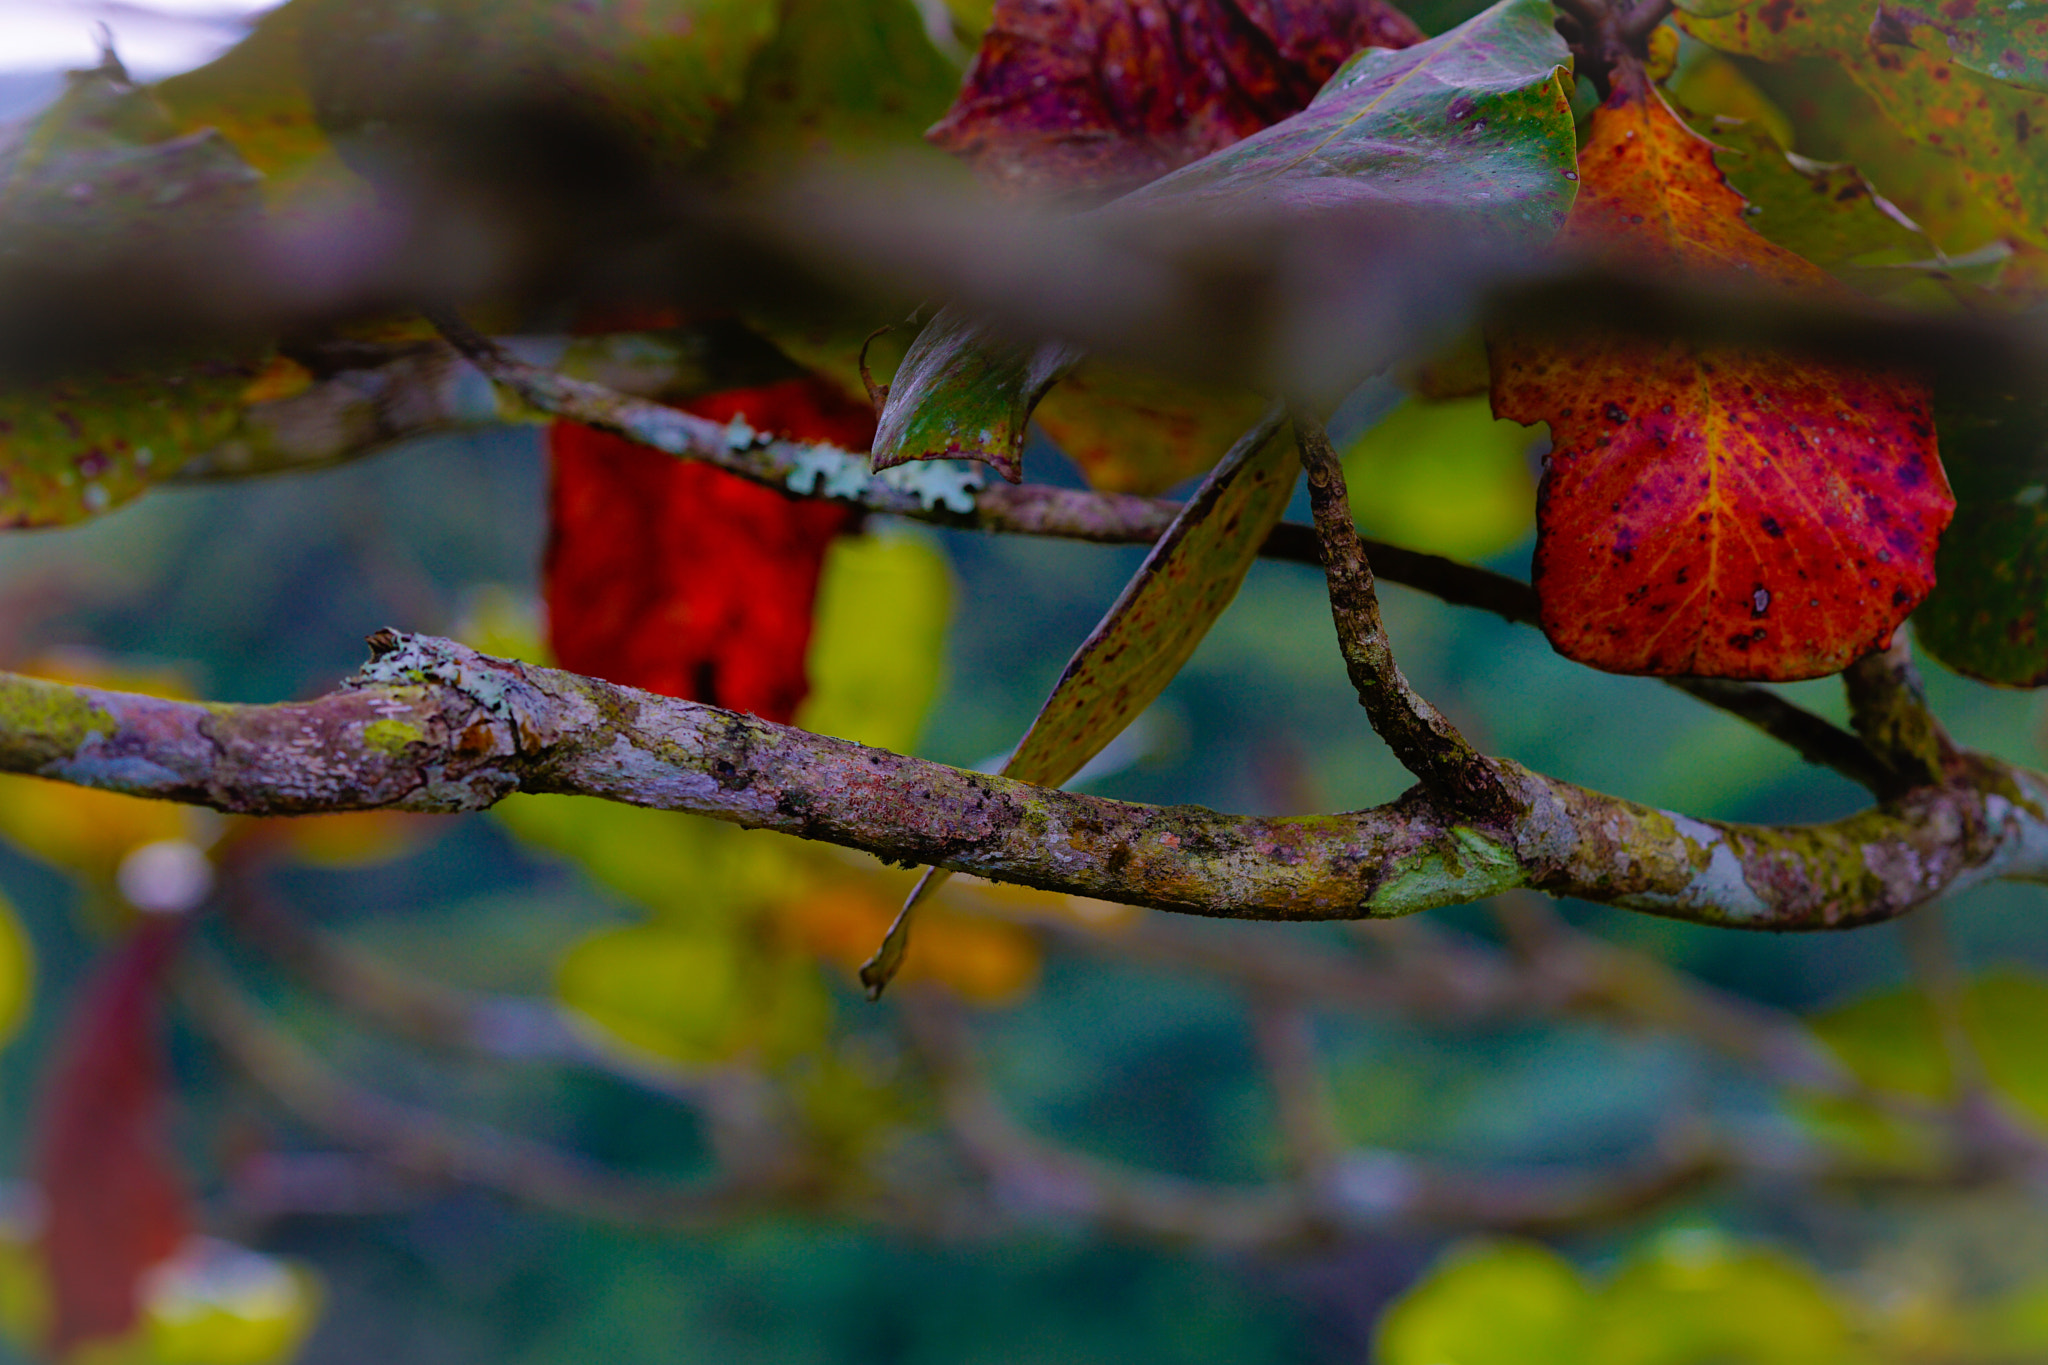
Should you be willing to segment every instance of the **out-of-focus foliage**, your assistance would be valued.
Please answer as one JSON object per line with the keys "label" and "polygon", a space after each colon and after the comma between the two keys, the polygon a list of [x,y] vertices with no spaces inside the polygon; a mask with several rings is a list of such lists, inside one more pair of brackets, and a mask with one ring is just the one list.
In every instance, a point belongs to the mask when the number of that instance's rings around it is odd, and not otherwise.
{"label": "out-of-focus foliage", "polygon": [[1535,1245],[1511,1242],[1458,1247],[1387,1313],[1378,1329],[1378,1365],[1705,1365],[1864,1365],[1884,1358],[1855,1329],[1850,1312],[1827,1285],[1794,1258],[1766,1248],[1735,1245],[1710,1232],[1681,1231],[1650,1241],[1607,1277],[1592,1282],[1565,1260]]}
{"label": "out-of-focus foliage", "polygon": [[1495,419],[1484,396],[1434,403],[1412,398],[1360,434],[1342,453],[1354,516],[1363,533],[1409,547],[1463,559],[1486,559],[1510,549],[1528,534],[1534,519],[1534,481],[1529,453],[1533,434],[1519,423]]}

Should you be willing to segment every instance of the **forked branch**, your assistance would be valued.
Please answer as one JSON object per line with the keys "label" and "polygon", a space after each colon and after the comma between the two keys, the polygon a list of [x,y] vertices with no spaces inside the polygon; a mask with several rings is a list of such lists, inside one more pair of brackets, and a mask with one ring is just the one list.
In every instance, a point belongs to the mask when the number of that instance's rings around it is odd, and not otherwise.
{"label": "forked branch", "polygon": [[1402,763],[1430,789],[1455,807],[1496,819],[1510,818],[1513,803],[1492,763],[1469,744],[1447,718],[1411,686],[1395,660],[1381,620],[1373,574],[1354,524],[1343,469],[1319,419],[1299,408],[1291,414],[1314,517],[1336,633],[1349,676],[1373,727]]}

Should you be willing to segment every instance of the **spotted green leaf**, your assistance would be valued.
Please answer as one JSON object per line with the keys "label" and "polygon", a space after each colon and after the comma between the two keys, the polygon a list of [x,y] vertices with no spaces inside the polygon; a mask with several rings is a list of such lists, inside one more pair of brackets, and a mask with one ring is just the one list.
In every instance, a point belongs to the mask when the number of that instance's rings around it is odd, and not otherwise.
{"label": "spotted green leaf", "polygon": [[[1876,9],[1856,0],[1759,0],[1726,13],[1681,15],[1682,25],[1697,38],[1722,51],[1775,63],[1815,57],[1846,71],[1871,98],[1887,122],[1915,142],[1953,161],[1955,174],[2007,235],[2042,245],[2048,235],[2048,139],[2035,135],[2048,125],[2048,93],[2016,86],[1973,71],[1951,59],[1948,53],[1902,45],[1896,32],[1872,23]],[[1878,167],[1858,157],[1867,172],[1877,176]]]}
{"label": "spotted green leaf", "polygon": [[[1275,406],[1215,466],[1093,631],[1077,649],[1032,724],[1001,770],[1004,775],[1044,787],[1065,784],[1158,698],[1232,600],[1291,495],[1298,469],[1294,443]],[[912,911],[944,882],[947,874],[934,868],[917,884],[874,958],[861,969],[861,979],[873,996],[883,990],[904,961]]]}
{"label": "spotted green leaf", "polygon": [[[1401,50],[1368,49],[1345,63],[1304,111],[1164,177],[1094,212],[1137,229],[1184,214],[1252,209],[1302,220],[1363,207],[1455,210],[1463,232],[1524,242],[1546,241],[1562,222],[1575,191],[1575,140],[1565,76],[1568,56],[1545,0],[1503,0],[1445,35]],[[1008,342],[949,308],[916,340],[893,385],[874,448],[878,468],[908,460],[966,456],[986,460],[1015,478],[1027,419],[1041,397],[1078,359],[1069,348]]]}
{"label": "spotted green leaf", "polygon": [[1057,786],[1069,780],[1156,699],[1182,667],[1235,596],[1258,551],[1290,498],[1298,468],[1291,432],[1267,421],[1254,428],[1217,466],[1070,661],[1028,731],[1002,769],[1005,775],[1038,785]]}
{"label": "spotted green leaf", "polygon": [[1876,30],[1888,40],[1902,40],[1952,56],[1958,65],[2001,81],[2038,90],[2048,90],[2048,5],[2038,0],[1942,0],[1938,3],[1885,3],[1877,6]]}

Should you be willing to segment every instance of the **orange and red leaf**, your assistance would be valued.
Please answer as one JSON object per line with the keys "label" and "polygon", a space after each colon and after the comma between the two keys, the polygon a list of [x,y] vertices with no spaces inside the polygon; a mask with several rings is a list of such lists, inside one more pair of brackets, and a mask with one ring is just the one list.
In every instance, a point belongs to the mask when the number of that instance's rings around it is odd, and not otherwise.
{"label": "orange and red leaf", "polygon": [[[1593,332],[1573,337],[1502,335],[1493,344],[1493,400],[1498,416],[1550,424],[1553,446],[1540,491],[1535,571],[1545,633],[1566,657],[1613,672],[1786,680],[1828,675],[1881,644],[1932,587],[1935,544],[1955,507],[1937,452],[1929,392],[1921,381],[1900,373],[1734,347]],[[1742,221],[1743,202],[1721,179],[1708,144],[1683,126],[1655,96],[1620,91],[1597,112],[1579,164],[1583,185],[1562,236],[1568,245],[1617,257],[1638,268],[1733,278],[1817,294],[1836,288],[1819,268],[1760,237]]]}

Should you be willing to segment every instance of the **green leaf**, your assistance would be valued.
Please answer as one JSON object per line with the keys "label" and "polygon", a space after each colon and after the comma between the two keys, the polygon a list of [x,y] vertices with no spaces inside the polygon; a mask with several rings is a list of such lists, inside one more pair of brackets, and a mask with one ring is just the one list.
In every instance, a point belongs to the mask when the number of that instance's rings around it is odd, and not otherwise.
{"label": "green leaf", "polygon": [[923,132],[944,113],[959,86],[959,71],[936,50],[911,0],[786,0],[776,32],[751,63],[741,101],[719,129],[706,161],[713,174],[736,179],[761,179],[791,170],[794,162],[823,157],[848,158],[887,152],[895,159],[909,154],[934,169],[951,163],[924,142]]}
{"label": "green leaf", "polygon": [[1929,6],[1906,3],[1880,3],[1873,26],[1889,41],[1904,39],[1931,51],[1948,53],[1958,65],[2000,81],[2039,90],[2048,90],[2048,6],[2037,0],[1953,0],[1949,3]]}
{"label": "green leaf", "polygon": [[1465,1244],[1454,1249],[1386,1311],[1375,1332],[1375,1365],[1586,1365],[1594,1297],[1571,1263],[1534,1243],[1503,1241]]}
{"label": "green leaf", "polygon": [[812,688],[796,719],[801,728],[899,752],[912,752],[941,678],[952,595],[951,575],[945,556],[926,539],[906,534],[871,534],[836,539],[827,554],[819,588],[806,669]]}
{"label": "green leaf", "polygon": [[[1179,215],[1248,208],[1303,219],[1365,206],[1455,211],[1462,231],[1512,242],[1541,243],[1561,224],[1575,192],[1575,138],[1565,81],[1567,53],[1546,0],[1504,0],[1445,35],[1403,50],[1367,49],[1345,64],[1304,111],[1096,210],[1106,222],[1139,230]],[[986,460],[1014,480],[1030,411],[1078,359],[1068,347],[1008,341],[949,307],[916,340],[894,382],[874,448],[877,468],[912,460],[966,456]]]}
{"label": "green leaf", "polygon": [[878,471],[914,460],[969,458],[986,461],[1013,483],[1022,479],[1022,453],[1032,412],[1051,387],[1082,359],[1075,349],[1059,344],[1015,341],[949,306],[921,331],[895,374],[873,446],[873,465]]}
{"label": "green leaf", "polygon": [[1937,425],[1958,503],[1957,515],[1937,550],[1935,588],[1914,615],[1916,637],[1929,654],[1956,671],[1991,683],[2033,688],[2048,683],[2048,396],[2008,392],[1974,395],[1937,406]]}
{"label": "green leaf", "polygon": [[1357,437],[1344,451],[1343,462],[1355,519],[1365,533],[1414,549],[1466,559],[1483,559],[1514,546],[1533,528],[1535,487],[1529,459],[1532,431],[1516,422],[1494,420],[1489,399],[1482,397],[1439,403],[1410,399]]}
{"label": "green leaf", "polygon": [[[1720,50],[1776,63],[1803,57],[1821,57],[1845,70],[1870,97],[1891,125],[1922,146],[1953,160],[1955,174],[2007,233],[2039,244],[2048,238],[2048,140],[2032,136],[2032,129],[2048,126],[2048,96],[1993,80],[1954,64],[1946,56],[1894,45],[1879,46],[1872,32],[1872,10],[1856,0],[1808,0],[1792,4],[1754,3],[1715,17],[1688,13],[1680,19],[1687,32]],[[1876,163],[1859,155],[1855,158],[1889,196],[1903,202],[1904,195],[1887,182]],[[1942,238],[1935,218],[1908,202],[1904,206]]]}
{"label": "green leaf", "polygon": [[[551,128],[588,130],[657,172],[679,169],[708,146],[718,125],[742,101],[751,62],[776,31],[780,6],[749,0],[672,0],[655,4],[600,0],[565,7],[546,0],[296,0],[305,9],[303,46],[312,100],[319,122],[353,165],[382,180],[470,173],[476,168],[449,159],[495,151],[494,137],[515,135],[523,119],[545,111]],[[483,175],[514,174],[562,148],[522,148],[523,158],[492,155]]]}
{"label": "green leaf", "polygon": [[1856,165],[1821,162],[1786,151],[1770,131],[1758,123],[1715,121],[1694,125],[1720,148],[1714,159],[1729,184],[1748,202],[1747,224],[1764,237],[1829,270],[1850,264],[1873,265],[1923,261],[1936,255],[1938,251],[1919,226],[1877,192]]}
{"label": "green leaf", "polygon": [[1545,242],[1559,227],[1574,198],[1576,150],[1566,79],[1570,59],[1546,0],[1503,0],[1444,35],[1402,50],[1365,49],[1340,68],[1305,111],[1141,188],[1107,208],[1107,213],[1253,202],[1306,214],[1356,204],[1455,210],[1465,231],[1526,243]]}

